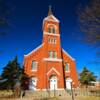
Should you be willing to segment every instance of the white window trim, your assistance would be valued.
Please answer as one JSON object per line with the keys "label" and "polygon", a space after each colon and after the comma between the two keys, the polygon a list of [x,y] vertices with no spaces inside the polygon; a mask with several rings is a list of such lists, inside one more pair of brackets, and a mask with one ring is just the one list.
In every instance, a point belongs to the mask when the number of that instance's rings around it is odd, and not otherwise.
{"label": "white window trim", "polygon": [[38,63],[36,60],[36,69],[33,70],[32,68],[32,71],[37,71]]}
{"label": "white window trim", "polygon": [[49,58],[52,58],[57,59],[57,52],[55,51],[49,51]]}
{"label": "white window trim", "polygon": [[[58,88],[55,90],[66,90],[63,88]],[[48,90],[53,91],[50,89],[42,89],[42,91],[47,91]]]}
{"label": "white window trim", "polygon": [[[54,38],[49,38],[48,41],[48,43],[52,44],[56,44],[56,39]],[[53,41],[52,42],[52,40],[53,40]]]}
{"label": "white window trim", "polygon": [[56,29],[53,27],[48,27],[48,33],[51,34],[56,34]]}
{"label": "white window trim", "polygon": [[[49,24],[46,26],[51,29],[51,32],[50,33],[48,32],[50,34],[56,34],[57,28],[58,27],[54,24]],[[53,28],[55,31],[56,32],[53,32]],[[53,27],[50,26],[52,25]]]}
{"label": "white window trim", "polygon": [[[68,71],[65,70],[65,72],[70,72],[70,70],[69,65],[71,64],[67,63],[68,65]],[[66,64],[66,63],[65,62],[65,64]],[[64,65],[64,67],[65,67],[65,66]]]}
{"label": "white window trim", "polygon": [[42,34],[49,35],[56,36],[60,36],[60,34],[52,34],[51,32],[51,34],[47,32],[45,32]]}
{"label": "white window trim", "polygon": [[62,62],[62,59],[54,58],[45,58],[42,60],[47,61],[58,62]]}
{"label": "white window trim", "polygon": [[[56,51],[52,52],[54,53],[53,56],[53,58],[57,59],[57,52]],[[55,54],[55,58],[54,56]]]}
{"label": "white window trim", "polygon": [[53,58],[53,51],[49,51],[49,58]]}
{"label": "white window trim", "polygon": [[38,70],[36,69],[37,70],[32,70],[32,72],[34,72]]}

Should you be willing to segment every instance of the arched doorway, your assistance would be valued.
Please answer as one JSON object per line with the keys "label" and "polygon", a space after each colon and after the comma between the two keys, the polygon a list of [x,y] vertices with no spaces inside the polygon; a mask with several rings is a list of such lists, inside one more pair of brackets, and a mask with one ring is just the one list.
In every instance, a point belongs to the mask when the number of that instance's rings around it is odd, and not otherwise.
{"label": "arched doorway", "polygon": [[30,90],[36,90],[37,80],[37,78],[36,77],[32,77],[30,80],[29,87]]}
{"label": "arched doorway", "polygon": [[65,82],[66,80],[66,89],[70,89],[69,90],[71,89],[72,79],[70,78],[66,78]]}
{"label": "arched doorway", "polygon": [[57,77],[54,75],[53,74],[50,78],[50,90],[56,90],[57,88]]}

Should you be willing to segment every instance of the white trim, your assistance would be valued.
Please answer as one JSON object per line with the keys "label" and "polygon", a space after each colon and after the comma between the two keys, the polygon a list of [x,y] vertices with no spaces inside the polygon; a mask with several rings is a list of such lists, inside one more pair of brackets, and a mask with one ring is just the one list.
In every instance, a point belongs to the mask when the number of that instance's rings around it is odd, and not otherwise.
{"label": "white trim", "polygon": [[59,76],[61,74],[53,67],[47,72],[47,76],[53,69]]}
{"label": "white trim", "polygon": [[55,34],[53,33],[43,32],[43,34],[48,35],[56,36],[60,36],[60,34],[56,34],[55,32]]}
{"label": "white trim", "polygon": [[65,79],[65,81],[72,82],[73,81],[72,78],[69,77]]}
{"label": "white trim", "polygon": [[54,26],[54,27],[57,31],[57,26],[54,24],[50,24],[52,23],[48,24],[47,23],[47,27],[52,26],[50,25]]}
{"label": "white trim", "polygon": [[68,65],[68,71],[65,70],[66,73],[69,73],[70,71],[70,67],[69,66],[70,64],[66,62],[65,61],[65,66],[64,66],[65,68],[67,63]]}
{"label": "white trim", "polygon": [[29,89],[34,91],[37,90],[37,79],[38,81],[37,77],[33,77],[30,79],[29,88]]}
{"label": "white trim", "polygon": [[[48,21],[52,21],[60,23],[58,22],[60,22],[55,16],[51,15],[46,17],[45,17],[43,21],[47,20]],[[50,18],[51,17],[55,20],[51,20]]]}
{"label": "white trim", "polygon": [[45,58],[42,60],[47,61],[58,62],[62,62],[62,59],[54,58]]}
{"label": "white trim", "polygon": [[[36,69],[33,69],[31,70],[32,72],[37,71],[38,63],[39,62],[35,61],[36,63],[36,67],[35,65]],[[32,63],[34,61],[33,59]],[[33,68],[33,65],[32,66]]]}
{"label": "white trim", "polygon": [[48,41],[48,43],[52,44],[56,44],[57,40],[54,38],[49,38]]}
{"label": "white trim", "polygon": [[100,82],[98,81],[90,81],[90,83],[92,83],[99,84]]}
{"label": "white trim", "polygon": [[63,88],[59,88],[56,90],[66,90]]}
{"label": "white trim", "polygon": [[31,70],[32,72],[36,72],[38,70]]}
{"label": "white trim", "polygon": [[[54,90],[46,89],[37,89],[35,90],[28,90],[31,91],[49,91],[47,90],[52,91]],[[55,90],[65,90],[65,88],[58,88]]]}
{"label": "white trim", "polygon": [[74,61],[76,60],[72,57],[62,48],[62,51],[67,55]]}
{"label": "white trim", "polygon": [[50,89],[41,89],[42,91],[46,91]]}
{"label": "white trim", "polygon": [[28,56],[34,52],[36,51],[44,45],[42,44],[40,45],[32,51],[26,55],[23,56]]}
{"label": "white trim", "polygon": [[40,89],[36,89],[35,91],[40,91]]}
{"label": "white trim", "polygon": [[70,73],[70,71],[65,71],[65,73]]}

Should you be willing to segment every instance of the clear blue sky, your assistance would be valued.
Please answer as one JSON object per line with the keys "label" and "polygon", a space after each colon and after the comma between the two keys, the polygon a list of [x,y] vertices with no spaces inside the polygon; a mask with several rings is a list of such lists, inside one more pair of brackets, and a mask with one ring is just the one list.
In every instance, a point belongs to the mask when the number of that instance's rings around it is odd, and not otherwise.
{"label": "clear blue sky", "polygon": [[76,63],[77,71],[80,72],[85,65],[89,70],[94,72],[96,75],[100,75],[99,73],[100,73],[99,69],[100,65],[93,64],[90,62],[96,59],[95,52],[96,54],[96,50],[94,46],[88,45],[78,39],[83,37],[83,36],[79,29],[77,12],[79,4],[84,4],[84,5],[88,3],[87,0],[5,0],[9,6],[9,7],[13,8],[13,10],[11,16],[9,16],[9,20],[10,28],[8,29],[4,29],[7,33],[8,34],[4,36],[0,36],[0,73],[1,73],[3,69],[10,59],[11,61],[17,54],[18,56],[19,62],[22,66],[23,62],[24,53],[25,54],[27,54],[39,45],[41,44],[42,40],[42,34],[43,36],[42,30],[42,26],[43,18],[47,16],[48,10],[48,6],[51,5],[52,5],[52,9],[55,16],[60,20],[60,24],[61,44],[64,49],[74,58],[76,59]]}

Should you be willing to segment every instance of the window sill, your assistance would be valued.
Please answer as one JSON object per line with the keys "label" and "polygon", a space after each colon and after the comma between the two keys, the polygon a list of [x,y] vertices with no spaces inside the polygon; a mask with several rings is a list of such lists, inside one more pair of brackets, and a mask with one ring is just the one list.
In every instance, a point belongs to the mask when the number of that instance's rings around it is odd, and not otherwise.
{"label": "window sill", "polygon": [[56,34],[45,32],[43,33],[47,35],[59,36],[61,35],[54,33]]}
{"label": "window sill", "polygon": [[66,71],[64,72],[69,73],[71,71]]}
{"label": "window sill", "polygon": [[62,59],[54,58],[44,58],[45,61],[55,61],[62,62]]}
{"label": "window sill", "polygon": [[34,71],[38,71],[36,70],[31,70]]}

